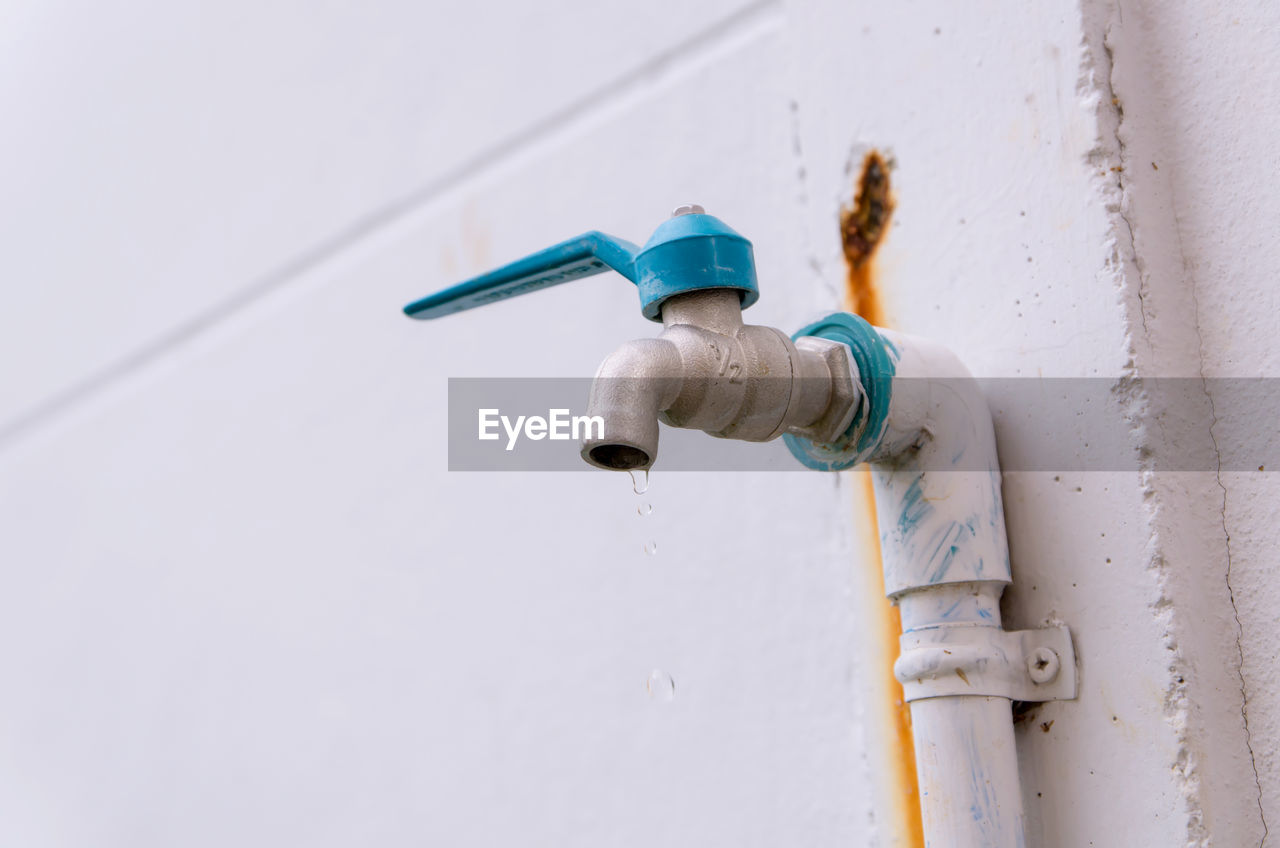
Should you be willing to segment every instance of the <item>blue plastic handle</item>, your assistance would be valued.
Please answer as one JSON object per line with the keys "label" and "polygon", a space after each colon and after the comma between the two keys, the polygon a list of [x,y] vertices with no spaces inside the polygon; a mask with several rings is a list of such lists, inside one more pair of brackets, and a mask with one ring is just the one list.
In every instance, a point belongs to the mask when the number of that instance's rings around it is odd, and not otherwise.
{"label": "blue plastic handle", "polygon": [[414,302],[403,308],[406,315],[418,319],[433,319],[604,272],[612,268],[637,286],[643,315],[651,320],[660,321],[662,302],[676,294],[704,289],[727,288],[739,290],[744,309],[759,299],[751,243],[715,217],[704,214],[682,214],[661,224],[643,247],[597,231],[591,231]]}
{"label": "blue plastic handle", "polygon": [[637,245],[595,230],[532,254],[524,258],[411,303],[404,308],[405,315],[419,319],[432,319],[590,276],[612,269],[635,282],[635,258],[639,251]]}

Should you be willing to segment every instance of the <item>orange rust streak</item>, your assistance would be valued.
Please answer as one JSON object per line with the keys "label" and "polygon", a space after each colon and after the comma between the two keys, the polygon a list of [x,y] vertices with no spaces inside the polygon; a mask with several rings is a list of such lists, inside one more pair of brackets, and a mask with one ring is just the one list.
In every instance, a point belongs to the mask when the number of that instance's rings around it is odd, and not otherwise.
{"label": "orange rust streak", "polygon": [[888,231],[895,204],[891,190],[889,166],[881,155],[874,150],[865,154],[852,204],[842,210],[840,222],[843,250],[848,271],[846,295],[849,309],[876,326],[884,326],[883,308],[874,280],[874,260],[876,251]]}
{"label": "orange rust streak", "polygon": [[[883,569],[873,567],[867,577],[866,588],[875,595],[867,600],[875,614],[871,640],[879,649],[876,661],[889,703],[877,711],[888,727],[893,754],[886,764],[894,791],[893,844],[910,848],[925,848],[910,712],[900,683],[893,676],[893,666],[898,654],[901,620],[898,608],[885,597]],[[841,232],[847,269],[846,307],[875,326],[886,326],[882,302],[875,284],[875,252],[887,232],[894,205],[887,162],[874,150],[865,155],[852,206],[841,212]],[[866,545],[868,564],[883,563],[870,473],[855,472],[861,479],[861,497],[855,497],[855,524]]]}
{"label": "orange rust streak", "polygon": [[874,262],[869,260],[857,269],[850,269],[848,273],[848,297],[850,304],[849,311],[859,315],[875,326],[884,326],[883,309],[878,292],[873,284],[872,275],[874,268]]}
{"label": "orange rust streak", "polygon": [[883,571],[877,566],[882,562],[871,475],[865,471],[850,471],[856,478],[854,486],[854,519],[856,536],[863,541],[865,572],[861,586],[863,593],[867,641],[873,646],[874,654],[871,663],[884,687],[875,689],[881,700],[871,705],[869,713],[875,726],[882,729],[886,737],[880,765],[893,805],[887,816],[892,845],[901,848],[924,848],[924,839],[909,706],[905,703],[902,686],[893,675],[893,666],[898,654],[901,623],[899,610],[885,598]]}

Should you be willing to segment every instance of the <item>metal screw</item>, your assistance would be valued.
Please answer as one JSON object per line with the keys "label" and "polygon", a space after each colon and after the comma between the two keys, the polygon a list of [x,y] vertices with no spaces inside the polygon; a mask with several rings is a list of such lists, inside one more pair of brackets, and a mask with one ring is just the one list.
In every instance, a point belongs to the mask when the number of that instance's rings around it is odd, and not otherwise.
{"label": "metal screw", "polygon": [[1028,672],[1033,681],[1038,684],[1042,684],[1050,682],[1056,678],[1060,669],[1060,659],[1056,652],[1047,647],[1039,647],[1028,657],[1027,664]]}
{"label": "metal screw", "polygon": [[674,209],[672,213],[672,217],[676,217],[691,214],[705,214],[705,209],[700,205],[691,203],[679,206]]}

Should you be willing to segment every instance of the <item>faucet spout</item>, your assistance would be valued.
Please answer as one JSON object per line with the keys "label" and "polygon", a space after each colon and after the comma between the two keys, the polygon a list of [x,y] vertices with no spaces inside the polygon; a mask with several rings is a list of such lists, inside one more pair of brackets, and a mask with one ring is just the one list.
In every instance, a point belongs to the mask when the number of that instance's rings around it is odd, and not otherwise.
{"label": "faucet spout", "polygon": [[584,440],[581,456],[590,464],[610,470],[648,469],[656,458],[659,435],[659,414],[673,403],[679,392],[684,377],[679,350],[671,341],[662,338],[631,340],[608,356],[598,370],[592,385],[588,406],[588,416],[599,416],[604,422],[598,437]]}

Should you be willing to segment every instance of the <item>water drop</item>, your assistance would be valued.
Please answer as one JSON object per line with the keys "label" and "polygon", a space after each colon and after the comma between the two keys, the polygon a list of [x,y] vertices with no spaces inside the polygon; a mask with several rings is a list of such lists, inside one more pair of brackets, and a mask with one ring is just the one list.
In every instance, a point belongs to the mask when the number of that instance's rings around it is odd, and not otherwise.
{"label": "water drop", "polygon": [[648,503],[637,506],[637,513],[642,516],[649,515],[653,513],[653,505]]}
{"label": "water drop", "polygon": [[662,702],[671,702],[675,696],[675,682],[671,675],[661,670],[656,669],[650,672],[645,684],[645,689],[650,698]]}
{"label": "water drop", "polygon": [[656,541],[650,541],[645,543],[643,548],[645,553],[652,556],[656,554],[657,550],[657,545]]}
{"label": "water drop", "polygon": [[648,469],[644,469],[639,472],[643,476],[638,477],[635,470],[629,470],[628,473],[631,478],[633,486],[633,491],[637,494],[644,494],[649,489],[649,473]]}

